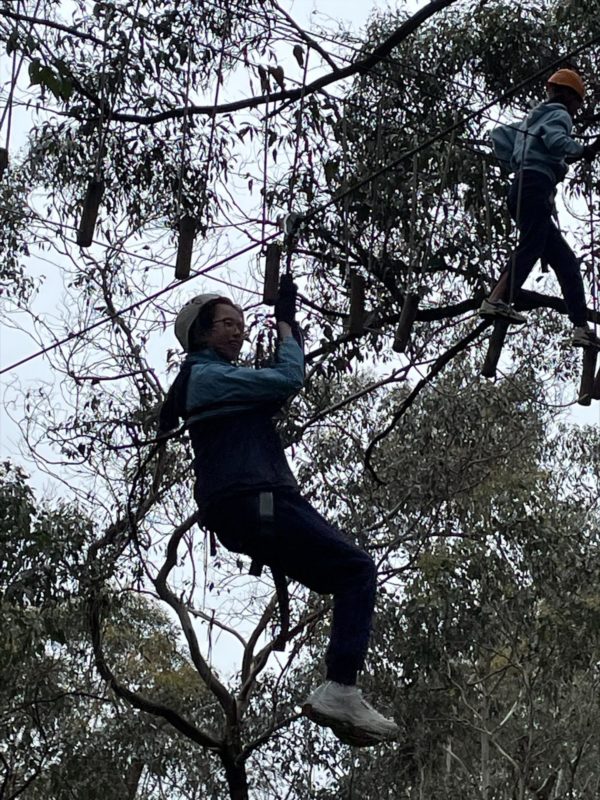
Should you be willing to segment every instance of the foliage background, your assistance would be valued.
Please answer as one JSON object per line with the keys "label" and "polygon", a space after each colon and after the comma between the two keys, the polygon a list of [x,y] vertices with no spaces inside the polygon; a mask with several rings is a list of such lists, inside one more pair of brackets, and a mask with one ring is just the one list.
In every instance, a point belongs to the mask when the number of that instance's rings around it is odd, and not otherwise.
{"label": "foliage background", "polygon": [[[0,281],[4,330],[24,331],[46,356],[8,372],[4,406],[18,428],[21,457],[37,487],[14,462],[1,468],[1,601],[3,622],[0,756],[2,797],[447,798],[558,800],[598,796],[598,429],[565,426],[561,413],[575,399],[580,357],[565,347],[564,309],[551,276],[535,274],[518,303],[532,323],[509,339],[497,382],[485,383],[477,376],[487,336],[474,313],[510,246],[503,202],[505,183],[487,149],[487,130],[496,120],[515,118],[543,94],[543,80],[556,65],[573,64],[585,74],[591,92],[577,131],[584,139],[597,135],[597,3],[435,2],[376,13],[360,34],[331,19],[307,33],[275,2],[73,2],[21,0],[1,4],[0,31],[9,72],[22,65],[11,107],[6,83],[2,103],[27,119],[23,146],[8,138],[10,163],[0,183]],[[179,359],[169,328],[179,304],[192,294],[220,286],[245,306],[251,346],[267,356],[273,337],[268,308],[260,304],[264,241],[281,238],[276,217],[293,209],[307,215],[292,258],[308,345],[308,385],[281,423],[303,490],[316,505],[377,557],[381,593],[363,689],[404,727],[397,745],[355,753],[299,717],[298,701],[317,683],[327,630],[328,600],[293,588],[293,635],[283,656],[270,652],[277,621],[269,580],[248,581],[243,563],[221,549],[212,561],[195,521],[187,445],[174,440],[160,453],[150,446],[155,415]],[[593,314],[598,172],[575,164],[561,194],[571,236],[581,252]],[[92,248],[82,250],[74,242],[88,180],[101,176],[106,184]],[[198,220],[191,282],[172,282],[178,220],[186,213]],[[410,347],[400,356],[391,349],[395,329],[408,292],[421,298]],[[364,281],[367,313],[360,333],[347,330],[352,275]],[[39,492],[40,474],[54,487],[53,497]]]}

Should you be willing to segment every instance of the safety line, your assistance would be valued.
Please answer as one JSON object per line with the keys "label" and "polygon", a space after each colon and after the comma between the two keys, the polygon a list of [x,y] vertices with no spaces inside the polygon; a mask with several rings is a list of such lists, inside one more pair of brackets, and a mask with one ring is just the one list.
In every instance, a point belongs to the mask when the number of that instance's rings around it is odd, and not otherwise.
{"label": "safety line", "polygon": [[[25,364],[71,341],[80,337],[128,312],[140,307],[166,293],[189,281],[223,265],[263,245],[265,242],[256,242],[224,258],[178,282],[167,286],[156,292],[137,301],[122,309],[80,330],[76,331],[46,347],[21,359],[7,367],[0,369],[0,375],[4,374]],[[275,233],[270,236],[265,241],[275,238],[279,233]]]}
{"label": "safety line", "polygon": [[[579,46],[555,59],[509,89],[494,98],[479,109],[472,112],[418,145],[412,148],[352,186],[304,214],[304,219],[309,220],[363,186],[396,167],[409,158],[450,134],[470,121],[479,117],[482,113],[501,101],[509,98],[518,91],[534,81],[553,67],[569,58],[582,52],[600,40],[600,33]],[[170,285],[155,293],[90,326],[63,339],[19,361],[7,368],[0,370],[0,375],[12,369],[16,368],[109,321],[124,313],[142,305],[183,283],[205,273],[201,270],[178,284]],[[278,235],[276,232],[265,240],[248,246],[235,254],[220,261],[205,270],[213,269],[264,244]]]}

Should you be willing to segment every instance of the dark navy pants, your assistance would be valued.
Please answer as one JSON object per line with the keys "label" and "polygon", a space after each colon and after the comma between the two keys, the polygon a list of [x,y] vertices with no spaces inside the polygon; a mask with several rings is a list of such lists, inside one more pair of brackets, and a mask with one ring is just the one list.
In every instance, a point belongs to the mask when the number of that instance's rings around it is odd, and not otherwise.
{"label": "dark navy pants", "polygon": [[358,672],[363,666],[369,642],[376,590],[376,569],[371,557],[330,524],[298,493],[286,491],[274,491],[274,524],[266,535],[260,523],[257,494],[237,494],[212,503],[204,516],[204,523],[228,550],[245,554],[268,566],[277,568],[291,578],[320,594],[333,594],[334,602],[330,641],[326,656],[327,679],[354,686]]}
{"label": "dark navy pants", "polygon": [[577,327],[585,324],[587,317],[584,287],[578,260],[552,219],[554,183],[547,175],[535,170],[523,170],[520,205],[518,210],[520,177],[518,172],[513,181],[508,192],[508,208],[513,219],[517,224],[520,233],[518,245],[504,271],[509,271],[509,283],[504,299],[508,301],[517,297],[519,291],[538,259],[542,259],[549,264],[557,276],[571,322]]}

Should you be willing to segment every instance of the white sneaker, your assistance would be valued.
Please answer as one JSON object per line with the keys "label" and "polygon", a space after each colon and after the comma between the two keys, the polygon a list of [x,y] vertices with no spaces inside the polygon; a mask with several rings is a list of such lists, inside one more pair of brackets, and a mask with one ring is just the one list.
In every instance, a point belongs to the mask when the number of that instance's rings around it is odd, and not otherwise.
{"label": "white sneaker", "polygon": [[313,692],[303,705],[303,714],[316,723],[331,728],[335,735],[342,741],[353,746],[370,746],[398,736],[399,729],[395,722],[387,719],[373,708],[363,697],[357,686],[348,686],[331,681],[326,681]]}
{"label": "white sneaker", "polygon": [[484,299],[478,312],[480,317],[485,318],[500,318],[510,324],[524,324],[526,321],[526,317],[519,313],[509,304],[502,300],[492,301],[488,299]]}

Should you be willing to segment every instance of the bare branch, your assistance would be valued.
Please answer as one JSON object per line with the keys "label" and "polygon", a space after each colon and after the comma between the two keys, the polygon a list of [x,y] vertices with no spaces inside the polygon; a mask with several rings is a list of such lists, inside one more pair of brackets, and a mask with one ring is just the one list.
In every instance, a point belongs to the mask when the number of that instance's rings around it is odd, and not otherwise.
{"label": "bare branch", "polygon": [[127,701],[140,710],[164,719],[185,736],[200,745],[214,751],[220,751],[222,747],[222,742],[196,726],[173,709],[167,706],[155,702],[136,692],[132,691],[119,682],[106,662],[102,646],[100,607],[100,600],[95,592],[89,603],[89,621],[96,666],[100,675],[110,686],[116,695]]}

